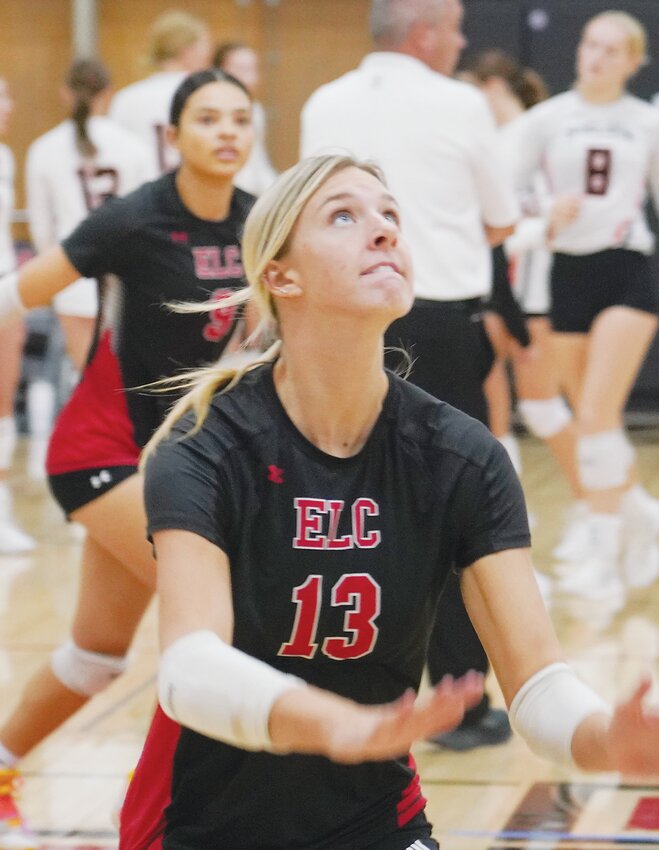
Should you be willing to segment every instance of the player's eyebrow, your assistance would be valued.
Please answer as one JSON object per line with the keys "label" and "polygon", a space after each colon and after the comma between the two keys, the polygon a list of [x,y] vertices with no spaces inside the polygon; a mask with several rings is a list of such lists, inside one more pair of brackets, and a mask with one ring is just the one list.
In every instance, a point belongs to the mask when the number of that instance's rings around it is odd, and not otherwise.
{"label": "player's eyebrow", "polygon": [[[325,199],[321,205],[321,208],[326,205],[337,201],[359,199],[359,196],[354,193],[345,191],[335,194]],[[392,203],[396,206],[398,205],[394,197],[388,193],[383,193],[380,199]]]}

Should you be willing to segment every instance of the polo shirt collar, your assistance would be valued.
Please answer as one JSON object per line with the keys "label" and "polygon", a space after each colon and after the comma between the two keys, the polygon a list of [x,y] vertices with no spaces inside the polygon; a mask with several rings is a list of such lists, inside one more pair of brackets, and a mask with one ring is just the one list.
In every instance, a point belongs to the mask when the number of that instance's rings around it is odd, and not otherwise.
{"label": "polo shirt collar", "polygon": [[392,51],[376,51],[366,55],[360,64],[361,69],[371,70],[386,66],[387,69],[396,68],[402,71],[406,69],[410,71],[421,71],[435,73],[424,63],[420,60],[410,55]]}

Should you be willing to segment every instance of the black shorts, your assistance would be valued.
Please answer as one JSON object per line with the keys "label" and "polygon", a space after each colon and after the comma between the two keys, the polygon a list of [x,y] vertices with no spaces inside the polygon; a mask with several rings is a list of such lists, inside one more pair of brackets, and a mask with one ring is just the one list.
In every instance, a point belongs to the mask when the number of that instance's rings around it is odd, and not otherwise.
{"label": "black shorts", "polygon": [[49,486],[54,497],[68,518],[73,512],[94,500],[137,472],[137,466],[109,466],[93,469],[89,469],[49,476]]}
{"label": "black shorts", "polygon": [[439,850],[439,843],[431,837],[432,825],[427,821],[424,811],[417,815],[404,827],[397,832],[367,847],[366,850]]}
{"label": "black shorts", "polygon": [[[409,379],[411,383],[473,417],[487,424],[488,412],[482,385],[492,366],[494,355],[491,344],[483,326],[481,299],[443,302],[417,298],[410,312],[393,323],[385,333],[385,344],[388,349],[403,348],[414,361]],[[394,371],[407,365],[400,351],[388,350],[385,354],[385,365]]]}
{"label": "black shorts", "polygon": [[652,276],[650,260],[646,255],[625,249],[612,249],[588,255],[570,255],[557,253],[554,257],[551,275],[551,308],[550,317],[553,330],[564,333],[587,333],[598,315],[607,308],[615,306],[625,306],[655,315],[659,313],[659,292]]}

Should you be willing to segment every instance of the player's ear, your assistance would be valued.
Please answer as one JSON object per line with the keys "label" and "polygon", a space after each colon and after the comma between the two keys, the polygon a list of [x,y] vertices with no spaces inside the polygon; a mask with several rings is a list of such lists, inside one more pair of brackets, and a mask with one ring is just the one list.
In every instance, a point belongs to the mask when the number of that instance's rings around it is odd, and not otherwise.
{"label": "player's ear", "polygon": [[280,298],[296,298],[304,293],[300,285],[299,276],[294,270],[277,260],[271,260],[267,265],[262,275],[262,279],[265,286],[272,296]]}
{"label": "player's ear", "polygon": [[178,149],[178,127],[168,124],[165,128],[165,133],[164,133],[166,142],[171,146]]}

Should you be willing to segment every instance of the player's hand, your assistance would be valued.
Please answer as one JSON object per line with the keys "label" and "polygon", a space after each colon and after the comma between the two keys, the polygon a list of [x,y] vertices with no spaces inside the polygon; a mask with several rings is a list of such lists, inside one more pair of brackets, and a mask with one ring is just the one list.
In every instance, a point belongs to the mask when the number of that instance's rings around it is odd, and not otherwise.
{"label": "player's hand", "polygon": [[578,217],[580,213],[583,199],[581,195],[564,194],[556,197],[549,215],[549,222],[548,235],[550,241],[574,222]]}
{"label": "player's hand", "polygon": [[613,769],[627,775],[640,777],[659,776],[659,708],[644,707],[643,702],[652,687],[651,679],[648,677],[643,679],[629,699],[616,706],[607,734],[607,744]]}
{"label": "player's hand", "polygon": [[399,699],[391,704],[376,706],[354,705],[351,711],[337,715],[336,723],[330,731],[326,755],[332,760],[343,763],[384,760],[406,754],[414,742],[448,731],[460,723],[465,712],[479,703],[482,698],[484,687],[482,674],[472,671],[457,680],[447,676],[429,692],[417,697],[411,689]]}

